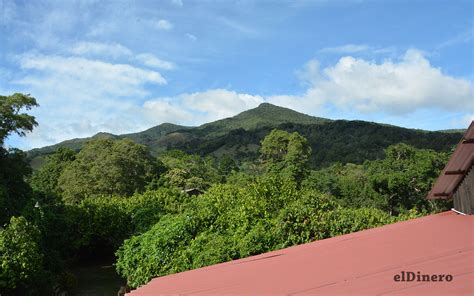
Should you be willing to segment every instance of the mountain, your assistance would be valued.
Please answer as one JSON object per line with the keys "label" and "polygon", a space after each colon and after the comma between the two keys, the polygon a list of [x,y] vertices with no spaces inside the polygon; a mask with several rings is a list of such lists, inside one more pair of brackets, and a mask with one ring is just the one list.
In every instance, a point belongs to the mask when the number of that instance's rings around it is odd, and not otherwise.
{"label": "mountain", "polygon": [[262,103],[256,108],[245,111],[233,117],[220,120],[202,125],[199,129],[208,131],[211,135],[213,131],[215,131],[214,135],[221,135],[236,129],[253,130],[265,127],[276,127],[283,123],[306,124],[320,124],[332,121],[331,120],[312,116],[300,113],[290,109],[273,105],[268,103]]}
{"label": "mountain", "polygon": [[112,138],[116,139],[129,138],[138,143],[148,146],[156,156],[169,149],[177,149],[202,155],[211,155],[219,158],[225,155],[241,160],[252,160],[258,156],[259,143],[272,129],[279,128],[291,132],[296,131],[307,138],[313,150],[311,162],[315,168],[329,165],[334,162],[346,162],[361,163],[365,160],[371,160],[383,157],[383,149],[390,145],[402,142],[421,148],[432,149],[438,151],[450,151],[463,134],[457,131],[437,132],[409,129],[389,125],[360,121],[332,120],[307,115],[286,108],[264,103],[256,108],[245,111],[235,116],[194,127],[189,127],[165,123],[141,132],[121,135],[115,135],[108,133],[99,133],[89,138],[76,139],[68,140],[51,146],[30,150],[28,155],[34,168],[40,166],[45,156],[53,152],[60,147],[67,147],[78,151],[89,140],[99,138]]}

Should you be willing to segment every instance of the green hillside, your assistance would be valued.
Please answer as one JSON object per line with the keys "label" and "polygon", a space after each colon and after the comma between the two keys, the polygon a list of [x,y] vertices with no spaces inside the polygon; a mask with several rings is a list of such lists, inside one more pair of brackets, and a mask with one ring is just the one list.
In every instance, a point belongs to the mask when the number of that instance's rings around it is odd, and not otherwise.
{"label": "green hillside", "polygon": [[389,125],[360,121],[332,120],[310,116],[293,110],[265,103],[256,108],[248,110],[232,117],[205,124],[198,127],[188,127],[165,123],[141,132],[121,135],[114,135],[107,133],[99,133],[90,138],[68,140],[55,145],[32,150],[28,152],[33,167],[40,166],[45,155],[53,152],[59,147],[67,147],[78,151],[89,140],[95,138],[129,138],[138,143],[148,146],[156,156],[169,149],[177,149],[201,155],[212,155],[219,158],[225,155],[232,157],[238,160],[254,160],[257,156],[260,142],[272,129],[277,128],[288,131],[297,131],[308,139],[313,150],[311,163],[314,168],[326,166],[334,162],[351,163],[358,163],[383,157],[383,149],[393,144],[402,142],[420,148],[432,149],[438,151],[448,151],[459,141],[462,132],[432,132],[403,128]]}

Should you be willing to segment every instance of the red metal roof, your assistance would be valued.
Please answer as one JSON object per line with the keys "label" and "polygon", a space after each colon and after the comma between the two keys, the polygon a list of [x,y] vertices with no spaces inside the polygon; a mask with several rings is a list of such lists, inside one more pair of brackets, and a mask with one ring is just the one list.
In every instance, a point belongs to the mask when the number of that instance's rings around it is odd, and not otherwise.
{"label": "red metal roof", "polygon": [[[134,296],[157,295],[204,295],[208,294],[221,295],[229,294],[264,295],[404,295],[474,295],[474,215],[459,215],[453,212],[442,213],[319,241],[207,267],[153,279],[150,283],[126,295]],[[450,282],[396,282],[393,277],[403,271],[427,274],[450,274],[454,279]]]}
{"label": "red metal roof", "polygon": [[472,121],[468,129],[465,133],[459,144],[457,146],[450,159],[433,186],[426,199],[451,198],[457,188],[474,163],[474,121]]}

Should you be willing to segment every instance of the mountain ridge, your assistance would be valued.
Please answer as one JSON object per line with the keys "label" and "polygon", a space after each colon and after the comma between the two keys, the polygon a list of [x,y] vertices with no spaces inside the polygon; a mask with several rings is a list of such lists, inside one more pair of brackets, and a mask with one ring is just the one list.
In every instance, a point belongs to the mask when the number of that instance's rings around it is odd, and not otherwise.
{"label": "mountain ridge", "polygon": [[[274,128],[278,128],[293,132],[297,131],[308,139],[314,151],[319,151],[318,157],[313,157],[313,166],[327,165],[332,160],[343,162],[361,162],[366,159],[374,159],[382,156],[383,151],[388,145],[403,142],[421,148],[433,149],[439,151],[448,151],[451,145],[455,145],[459,140],[461,133],[452,131],[448,133],[409,129],[390,125],[364,121],[334,120],[308,115],[286,108],[262,102],[258,107],[244,111],[232,117],[226,118],[196,126],[185,126],[169,123],[163,123],[140,132],[118,135],[102,132],[96,134],[91,137],[71,139],[52,145],[34,149],[27,152],[34,168],[39,167],[46,156],[60,147],[67,147],[77,151],[89,140],[100,138],[122,139],[127,138],[149,147],[153,154],[158,155],[169,149],[178,149],[190,153],[220,157],[226,155],[241,160],[257,158],[260,140]],[[346,154],[353,155],[348,158]]]}

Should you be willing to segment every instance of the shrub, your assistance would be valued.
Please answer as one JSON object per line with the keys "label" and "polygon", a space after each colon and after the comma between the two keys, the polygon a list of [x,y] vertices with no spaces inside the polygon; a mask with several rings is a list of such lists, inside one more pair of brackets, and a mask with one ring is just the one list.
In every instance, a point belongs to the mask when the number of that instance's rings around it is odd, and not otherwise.
{"label": "shrub", "polygon": [[1,265],[0,278],[0,291],[8,292],[15,291],[21,294],[25,292],[35,284],[35,282],[42,273],[42,266],[43,256],[40,252],[39,243],[40,234],[37,228],[27,221],[23,216],[18,217],[11,217],[10,222],[6,227],[0,230],[0,261]]}

